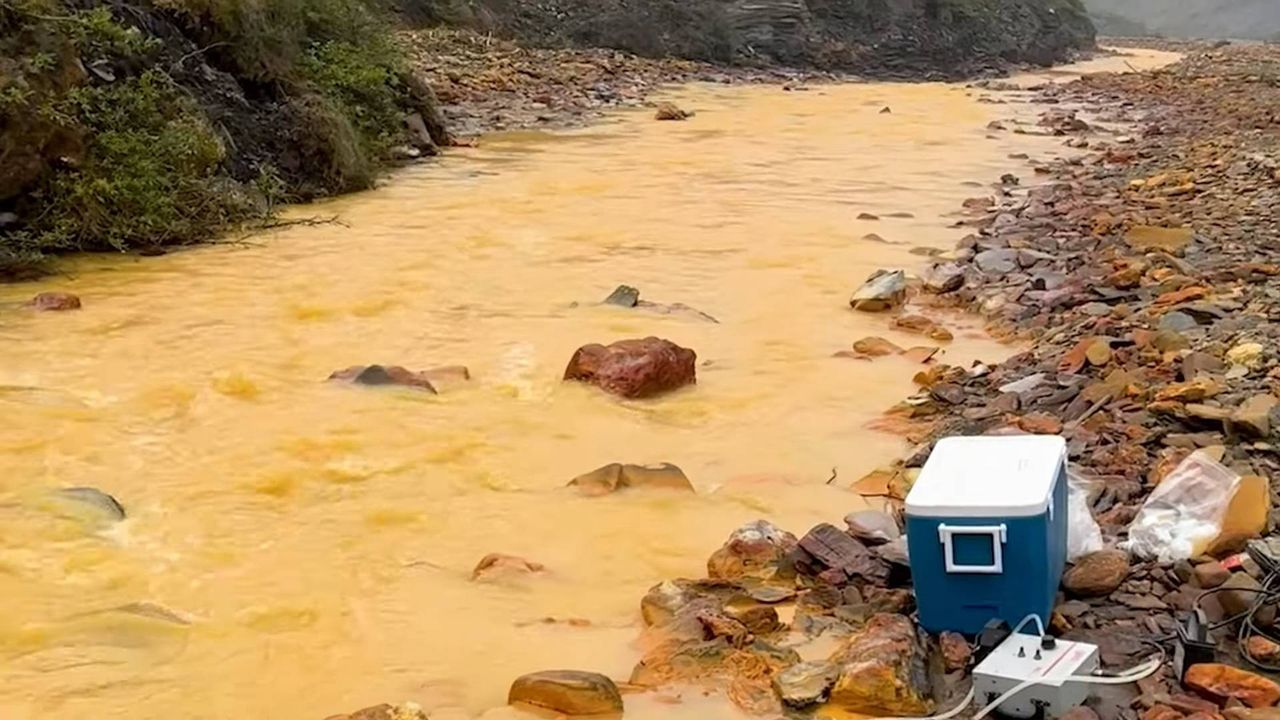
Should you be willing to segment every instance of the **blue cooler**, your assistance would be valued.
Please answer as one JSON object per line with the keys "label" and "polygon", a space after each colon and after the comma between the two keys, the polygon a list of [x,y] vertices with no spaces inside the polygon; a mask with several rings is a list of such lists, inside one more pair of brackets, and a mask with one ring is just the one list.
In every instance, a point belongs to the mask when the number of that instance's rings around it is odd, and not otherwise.
{"label": "blue cooler", "polygon": [[1017,436],[951,437],[938,442],[906,499],[906,523],[909,555],[921,625],[932,633],[947,630],[975,634],[994,617],[1014,625],[1029,614],[1037,614],[1047,627],[1065,562],[1067,546],[1067,509],[1066,444],[1061,436]]}

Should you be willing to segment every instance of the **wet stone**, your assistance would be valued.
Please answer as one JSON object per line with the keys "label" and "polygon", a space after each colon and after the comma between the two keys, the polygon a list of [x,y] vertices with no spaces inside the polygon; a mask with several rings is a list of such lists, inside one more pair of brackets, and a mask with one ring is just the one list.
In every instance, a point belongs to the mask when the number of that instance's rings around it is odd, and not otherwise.
{"label": "wet stone", "polygon": [[526,704],[571,716],[619,713],[623,710],[622,698],[614,682],[606,676],[597,673],[567,670],[553,670],[531,673],[517,678],[511,686],[508,697],[508,704]]}
{"label": "wet stone", "polygon": [[602,302],[605,304],[615,305],[621,307],[632,308],[638,304],[640,296],[638,289],[627,285],[620,285]]}
{"label": "wet stone", "polygon": [[826,701],[839,675],[839,667],[827,661],[805,661],[785,669],[774,678],[773,687],[787,707],[802,708]]}

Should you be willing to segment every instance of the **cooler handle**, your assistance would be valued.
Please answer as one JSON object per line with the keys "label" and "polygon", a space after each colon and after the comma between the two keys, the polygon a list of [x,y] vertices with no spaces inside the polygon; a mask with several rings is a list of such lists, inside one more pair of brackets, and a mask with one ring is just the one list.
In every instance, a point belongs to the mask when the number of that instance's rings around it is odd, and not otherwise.
{"label": "cooler handle", "polygon": [[[1007,529],[1005,524],[987,526],[949,525],[943,523],[938,526],[940,540],[944,546],[945,571],[952,573],[1002,574],[1003,570],[1003,545],[1007,540]],[[992,543],[992,563],[988,565],[963,565],[955,562],[953,540],[953,535],[990,535]]]}

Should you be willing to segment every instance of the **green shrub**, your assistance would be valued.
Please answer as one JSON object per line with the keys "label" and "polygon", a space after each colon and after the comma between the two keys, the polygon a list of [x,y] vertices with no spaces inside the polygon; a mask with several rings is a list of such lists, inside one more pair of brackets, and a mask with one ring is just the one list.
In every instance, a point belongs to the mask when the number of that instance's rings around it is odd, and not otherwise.
{"label": "green shrub", "polygon": [[86,132],[88,143],[82,168],[52,173],[35,195],[42,209],[31,225],[39,251],[74,249],[126,249],[205,240],[219,228],[249,216],[254,208],[247,195],[219,180],[216,173],[225,150],[199,112],[164,73],[154,70],[109,85],[80,87],[70,91],[64,102],[65,110]]}

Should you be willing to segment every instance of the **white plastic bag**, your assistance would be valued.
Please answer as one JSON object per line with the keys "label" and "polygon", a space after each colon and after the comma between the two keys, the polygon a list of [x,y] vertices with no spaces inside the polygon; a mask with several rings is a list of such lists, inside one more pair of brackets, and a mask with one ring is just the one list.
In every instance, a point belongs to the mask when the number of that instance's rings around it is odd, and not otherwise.
{"label": "white plastic bag", "polygon": [[1101,530],[1090,510],[1090,496],[1093,492],[1095,483],[1071,469],[1068,472],[1068,515],[1067,560],[1072,562],[1085,555],[1104,549],[1104,542]]}
{"label": "white plastic bag", "polygon": [[1137,556],[1168,562],[1189,558],[1201,554],[1220,533],[1226,512],[1240,482],[1240,476],[1212,459],[1204,450],[1198,450],[1187,457],[1158,484],[1130,525],[1126,548]]}

